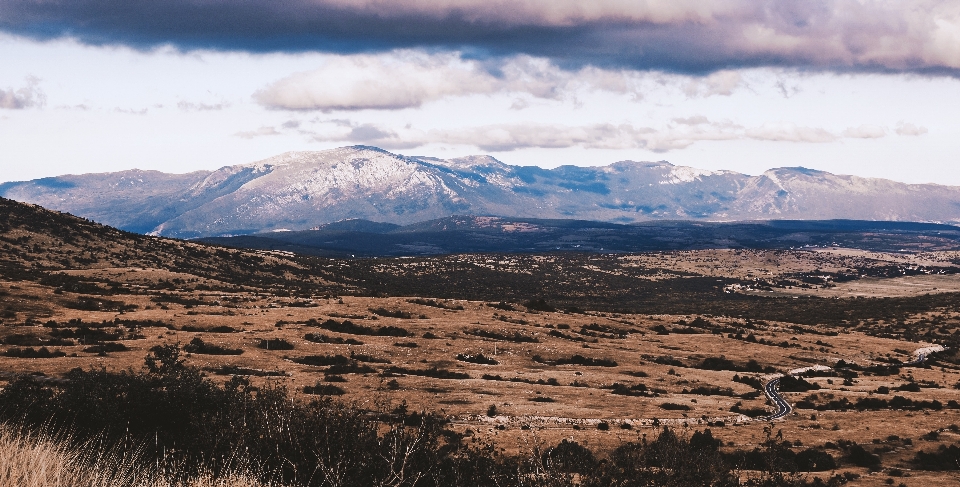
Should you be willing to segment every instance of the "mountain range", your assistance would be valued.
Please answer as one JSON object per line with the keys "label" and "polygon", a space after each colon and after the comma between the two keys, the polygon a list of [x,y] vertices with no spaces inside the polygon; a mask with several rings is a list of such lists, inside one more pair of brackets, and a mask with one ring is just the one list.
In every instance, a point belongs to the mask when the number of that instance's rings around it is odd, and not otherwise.
{"label": "mountain range", "polygon": [[735,221],[752,220],[817,220],[842,219],[960,223],[960,187],[907,183],[835,174],[798,167],[771,169],[756,177],[731,171],[710,171],[658,162],[623,161],[599,167],[562,166],[554,169],[507,165],[487,155],[448,159],[397,155],[375,147],[353,146],[323,151],[286,153],[262,161],[182,174],[135,170],[97,174],[69,175],[0,184],[0,196],[67,212],[131,232],[183,238],[209,237],[315,229],[333,222],[356,219],[403,225],[461,215],[475,215],[541,219],[572,219],[619,223],[665,220]]}

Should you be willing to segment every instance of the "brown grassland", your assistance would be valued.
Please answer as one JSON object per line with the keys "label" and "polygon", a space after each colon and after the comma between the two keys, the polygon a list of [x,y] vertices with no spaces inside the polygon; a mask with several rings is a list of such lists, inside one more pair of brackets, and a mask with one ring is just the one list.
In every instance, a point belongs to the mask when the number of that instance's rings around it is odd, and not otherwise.
{"label": "brown grassland", "polygon": [[[449,421],[448,428],[473,442],[493,446],[505,455],[520,455],[571,440],[603,456],[619,446],[653,437],[665,424],[686,437],[708,427],[726,451],[760,449],[771,433],[790,441],[797,452],[814,447],[836,458],[837,467],[800,477],[844,478],[851,485],[931,485],[955,483],[960,471],[923,468],[917,454],[960,445],[960,291],[960,256],[955,252],[892,254],[848,250],[708,250],[630,255],[466,255],[429,258],[341,260],[235,250],[127,234],[41,209],[4,202],[0,227],[0,372],[7,383],[25,376],[55,388],[71,370],[141,371],[146,356],[164,344],[183,348],[185,363],[219,384],[241,375],[258,387],[284,387],[296,402],[329,396],[362,410],[430,412]],[[138,465],[123,452],[100,454],[111,462],[86,456],[67,443],[8,426],[0,432],[0,474],[5,485],[164,485],[162,473],[116,468],[106,482],[96,464]],[[770,422],[762,418],[774,410],[757,386],[788,370],[816,365],[837,366],[850,368],[806,376],[802,391],[782,393],[795,408],[788,417]],[[190,485],[253,485],[264,479],[237,472],[195,478]],[[921,365],[907,365],[916,350],[937,343],[949,348]],[[880,465],[865,466],[851,459],[851,441],[880,459]]]}

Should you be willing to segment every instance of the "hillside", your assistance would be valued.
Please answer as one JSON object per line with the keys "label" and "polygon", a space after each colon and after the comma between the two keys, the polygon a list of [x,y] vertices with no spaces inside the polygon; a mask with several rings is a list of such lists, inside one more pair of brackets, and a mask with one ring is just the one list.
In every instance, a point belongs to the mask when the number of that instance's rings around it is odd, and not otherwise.
{"label": "hillside", "polygon": [[[233,249],[124,232],[61,213],[0,198],[0,417],[40,428],[74,423],[76,438],[134,446],[154,466],[186,454],[195,461],[222,466],[238,444],[269,469],[260,476],[313,486],[332,478],[311,441],[326,442],[317,425],[335,424],[331,458],[365,462],[352,475],[374,475],[369,467],[393,447],[375,434],[394,431],[408,436],[389,436],[461,459],[495,451],[497,466],[542,459],[543,448],[574,440],[599,456],[614,458],[630,438],[656,438],[666,425],[687,436],[710,427],[717,471],[754,476],[769,471],[757,449],[776,447],[777,469],[795,470],[804,454],[820,460],[801,464],[814,476],[850,481],[910,469],[911,481],[932,486],[947,480],[952,456],[940,453],[960,441],[958,423],[960,367],[960,252],[884,253],[832,248],[784,249],[718,249],[620,254],[572,252],[514,254],[474,253],[426,257],[341,259]],[[816,366],[834,367],[782,378],[776,410],[763,393],[771,377]],[[343,222],[331,228],[385,236],[404,229],[362,222]],[[953,348],[926,358],[934,367],[916,361],[917,350],[937,350],[936,344]],[[291,415],[305,407],[320,408],[321,418]],[[368,437],[343,427],[363,420]],[[771,443],[770,421],[788,443]],[[301,470],[324,475],[299,483]],[[869,445],[868,465],[856,445]],[[342,448],[367,438],[360,450]],[[529,485],[523,473],[510,485]],[[279,444],[293,459],[278,457]],[[612,485],[608,477],[588,485]]]}
{"label": "hillside", "polygon": [[838,175],[801,168],[778,168],[754,177],[730,171],[708,171],[661,162],[619,162],[605,166],[589,167],[564,166],[552,169],[508,165],[486,155],[445,160],[397,155],[374,147],[356,146],[317,152],[291,152],[257,162],[179,175],[135,170],[103,174],[71,175],[0,184],[0,196],[77,214],[128,231],[186,238],[248,234],[282,230],[306,230],[341,220],[359,219],[405,225],[457,215],[491,215],[511,218],[572,219],[625,223],[655,220],[698,220],[721,221],[786,219],[820,220],[837,219],[960,222],[960,188],[935,185],[910,185],[887,180]]}

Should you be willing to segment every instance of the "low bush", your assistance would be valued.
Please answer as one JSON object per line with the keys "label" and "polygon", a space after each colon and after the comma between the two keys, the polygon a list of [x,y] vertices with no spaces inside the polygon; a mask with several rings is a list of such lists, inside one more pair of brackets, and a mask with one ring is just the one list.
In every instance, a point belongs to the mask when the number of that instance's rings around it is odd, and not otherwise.
{"label": "low bush", "polygon": [[130,349],[122,343],[112,342],[108,342],[101,344],[92,346],[84,348],[82,352],[102,354],[113,352],[118,352],[127,351]]}
{"label": "low bush", "polygon": [[408,312],[400,310],[391,310],[381,307],[377,308],[369,308],[369,311],[374,314],[379,316],[396,318],[403,319],[409,319],[414,318],[412,314]]}
{"label": "low bush", "polygon": [[38,348],[40,349],[28,348],[10,348],[3,352],[3,355],[8,357],[27,358],[57,358],[66,356],[66,353],[59,350],[52,351],[45,347]]}
{"label": "low bush", "polygon": [[457,304],[452,304],[444,302],[431,299],[416,298],[414,299],[408,299],[407,302],[420,305],[434,307],[449,310],[462,310],[465,308],[461,305]]}
{"label": "low bush", "polygon": [[524,335],[518,332],[514,332],[513,334],[506,334],[482,329],[466,330],[466,334],[495,340],[508,341],[518,343],[540,343],[537,338]]}
{"label": "low bush", "polygon": [[286,340],[282,338],[272,338],[270,339],[261,339],[258,341],[257,348],[268,350],[294,350],[294,345]]}
{"label": "low bush", "polygon": [[542,297],[538,299],[534,299],[524,302],[523,306],[530,310],[548,312],[555,312],[556,308],[552,305],[546,302]]}
{"label": "low bush", "polygon": [[308,333],[304,335],[304,339],[316,343],[342,344],[355,345],[363,345],[363,342],[350,338],[345,339],[341,337],[331,337],[321,334]]}
{"label": "low bush", "polygon": [[646,384],[637,384],[629,386],[619,383],[614,383],[610,388],[612,394],[631,396],[648,396],[649,394]]}
{"label": "low bush", "polygon": [[415,369],[396,366],[388,367],[384,372],[385,376],[389,376],[395,374],[420,376],[441,379],[469,379],[470,375],[466,373],[447,370],[448,369],[441,369],[435,366],[428,369]]}
{"label": "low bush", "polygon": [[410,336],[410,333],[404,328],[394,326],[372,327],[355,324],[348,320],[340,322],[330,319],[323,322],[319,322],[315,319],[311,319],[306,323],[307,325],[322,328],[339,333],[374,336],[382,336],[405,337]]}
{"label": "low bush", "polygon": [[555,400],[549,397],[543,396],[535,396],[529,399],[533,402],[544,403],[551,403],[556,402]]}
{"label": "low bush", "polygon": [[263,377],[281,377],[289,375],[285,371],[279,370],[265,370],[249,368],[232,365],[224,365],[214,368],[206,369],[218,375],[254,376]]}
{"label": "low bush", "polygon": [[[201,338],[195,336],[188,344],[183,347],[183,350],[189,353],[213,355],[239,355],[243,353],[243,349],[232,349],[217,345],[204,342]],[[157,347],[153,347],[155,352]]]}
{"label": "low bush", "polygon": [[921,451],[917,452],[913,460],[914,465],[919,469],[925,470],[940,471],[960,470],[960,446],[956,445],[940,445],[937,450],[931,452]]}
{"label": "low bush", "polygon": [[570,357],[564,357],[553,359],[545,359],[539,355],[536,355],[531,359],[536,362],[551,365],[573,365],[590,366],[611,367],[615,367],[619,364],[612,359],[598,358],[590,358],[577,354]]}
{"label": "low bush", "polygon": [[474,355],[461,353],[456,355],[456,359],[465,362],[486,365],[497,365],[500,363],[498,361],[490,357],[485,356],[481,353]]}
{"label": "low bush", "polygon": [[305,386],[302,391],[306,394],[326,396],[337,396],[345,394],[345,390],[337,386],[329,384],[323,384],[319,382],[313,386]]}

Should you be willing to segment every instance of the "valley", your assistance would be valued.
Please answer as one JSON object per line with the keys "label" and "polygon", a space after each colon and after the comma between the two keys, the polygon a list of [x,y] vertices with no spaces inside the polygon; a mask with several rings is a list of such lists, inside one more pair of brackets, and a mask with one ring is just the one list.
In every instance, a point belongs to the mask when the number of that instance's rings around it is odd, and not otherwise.
{"label": "valley", "polygon": [[[185,362],[220,384],[239,376],[259,387],[281,387],[300,402],[328,396],[365,410],[425,412],[445,418],[451,431],[517,456],[567,439],[602,453],[668,426],[686,434],[708,428],[729,452],[762,449],[771,431],[791,442],[791,450],[827,452],[837,466],[805,475],[856,479],[856,485],[883,485],[886,479],[907,475],[908,485],[926,485],[948,478],[917,459],[960,443],[960,298],[956,286],[957,252],[891,253],[845,249],[726,249],[636,253],[461,254],[431,257],[333,259],[273,251],[248,251],[126,233],[36,207],[4,200],[0,292],[0,373],[10,383],[24,376],[45,387],[58,387],[75,370],[134,371],[143,368],[144,357],[167,345],[181,348]],[[777,410],[764,395],[765,385],[783,373],[808,367],[798,378],[782,378],[777,388],[792,410],[782,418],[766,419]],[[914,364],[917,349],[948,347]],[[901,291],[912,282],[921,282],[923,293]],[[881,463],[857,460],[861,449]]]}

